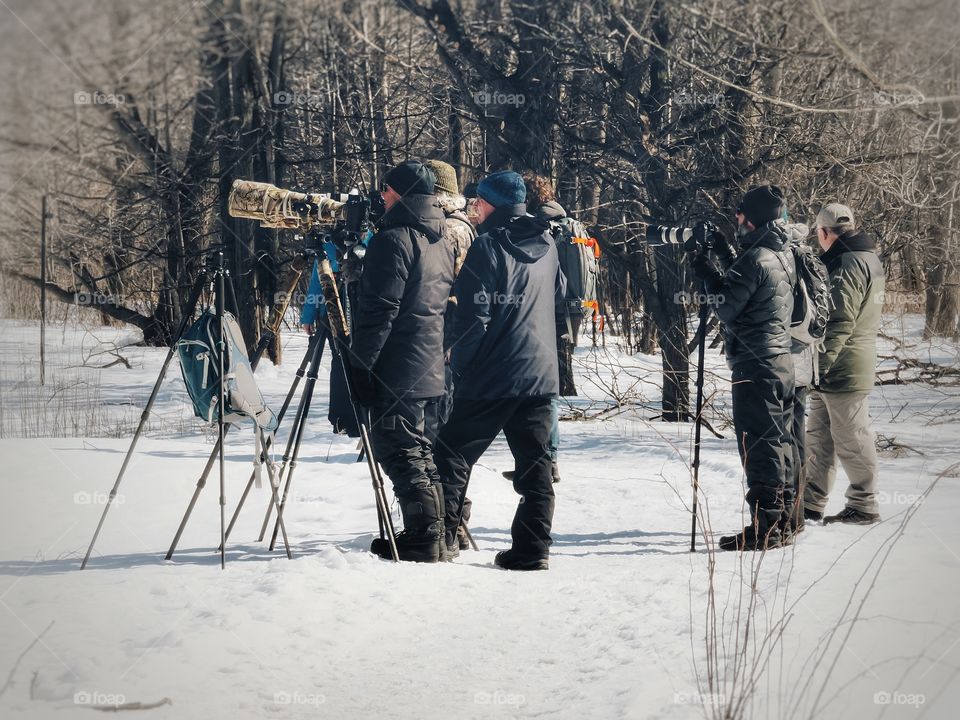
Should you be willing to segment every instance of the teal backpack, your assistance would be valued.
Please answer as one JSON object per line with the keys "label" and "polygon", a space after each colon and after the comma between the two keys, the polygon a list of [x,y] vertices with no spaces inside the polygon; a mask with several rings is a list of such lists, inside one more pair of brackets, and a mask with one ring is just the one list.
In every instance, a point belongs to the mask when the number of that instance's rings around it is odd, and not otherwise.
{"label": "teal backpack", "polygon": [[[184,382],[193,404],[195,415],[209,423],[217,422],[218,414],[220,371],[220,322],[214,312],[208,309],[203,312],[199,318],[184,334],[176,345]],[[225,375],[224,390],[225,402],[224,423],[234,423],[250,418],[263,432],[272,433],[277,429],[277,418],[267,405],[256,383],[239,326],[231,313],[224,313],[223,322],[226,352],[223,364]]]}

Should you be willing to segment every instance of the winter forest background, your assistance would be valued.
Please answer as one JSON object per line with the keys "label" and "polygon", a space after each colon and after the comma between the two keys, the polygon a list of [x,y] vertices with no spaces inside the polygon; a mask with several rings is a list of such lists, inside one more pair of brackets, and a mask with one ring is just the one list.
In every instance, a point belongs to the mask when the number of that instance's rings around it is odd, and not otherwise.
{"label": "winter forest background", "polygon": [[954,0],[803,2],[537,2],[180,0],[53,2],[3,0],[0,159],[6,210],[0,219],[0,296],[4,316],[36,317],[41,195],[50,196],[48,291],[54,300],[95,306],[100,319],[138,326],[150,345],[169,341],[206,248],[222,242],[238,286],[244,331],[252,348],[276,298],[278,279],[298,248],[292,236],[227,217],[225,194],[235,178],[252,178],[299,190],[373,189],[387,167],[407,157],[442,158],[457,166],[463,184],[501,167],[536,170],[555,179],[561,203],[593,228],[604,249],[602,313],[625,347],[647,353],[662,348],[665,416],[686,418],[691,306],[675,301],[690,283],[679,257],[636,243],[648,223],[681,224],[711,218],[728,232],[737,194],[763,180],[785,187],[793,220],[809,221],[821,204],[839,199],[849,204],[876,237],[888,271],[889,305],[925,312],[927,334],[957,336],[960,317],[958,230],[960,63],[956,37],[960,7]]}
{"label": "winter forest background", "polygon": [[[659,720],[953,719],[960,701],[960,453],[960,4],[955,0],[549,0],[0,0],[0,614],[0,717],[61,720],[122,707],[165,719],[440,717]],[[324,358],[286,519],[294,559],[255,541],[269,493],[254,488],[226,546],[227,570],[219,570],[218,491],[194,485],[214,443],[190,403],[175,362],[164,381],[87,570],[79,567],[209,249],[222,248],[235,283],[246,342],[257,346],[303,244],[293,234],[228,217],[225,196],[235,178],[254,179],[301,191],[375,190],[388,167],[409,157],[445,159],[459,170],[461,187],[498,168],[537,171],[554,179],[561,204],[590,227],[601,244],[601,330],[586,323],[573,359],[578,395],[561,399],[560,471],[550,571],[530,574],[495,571],[494,553],[508,547],[516,494],[501,473],[514,468],[508,445],[498,438],[473,471],[471,527],[480,549],[439,565],[385,563],[367,552],[377,529],[370,480],[353,439],[332,433],[327,417],[331,358]],[[644,244],[646,226],[712,220],[730,237],[738,196],[761,181],[784,188],[792,220],[810,223],[822,204],[843,201],[877,242],[888,275],[876,383],[869,402],[880,456],[880,523],[867,527],[810,526],[790,548],[767,553],[718,553],[712,537],[744,526],[743,472],[730,422],[730,379],[714,319],[701,335],[689,263],[674,249]],[[293,306],[255,377],[271,407],[280,407],[308,345]],[[696,552],[690,552],[695,360],[706,342]],[[256,450],[241,428],[226,443],[226,505],[235,508]],[[191,496],[197,507],[171,562],[163,557]],[[841,510],[846,477],[841,470],[829,511]],[[46,275],[46,336],[40,329],[39,286]]]}

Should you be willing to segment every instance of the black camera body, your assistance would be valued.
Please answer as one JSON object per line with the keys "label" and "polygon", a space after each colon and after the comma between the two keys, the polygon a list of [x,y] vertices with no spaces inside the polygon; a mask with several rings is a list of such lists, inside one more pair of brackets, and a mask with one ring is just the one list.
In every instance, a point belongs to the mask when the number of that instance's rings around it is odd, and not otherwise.
{"label": "black camera body", "polygon": [[[329,242],[335,245],[340,260],[347,258],[362,259],[365,249],[362,241],[367,232],[380,221],[385,211],[384,203],[381,192],[375,191],[366,196],[355,191],[350,193],[330,194],[329,198],[343,205],[340,214],[340,219],[331,227],[315,226],[307,232],[305,239],[307,250],[322,255],[324,242]],[[315,212],[314,208],[305,207],[298,209],[294,206],[296,210],[306,215]]]}

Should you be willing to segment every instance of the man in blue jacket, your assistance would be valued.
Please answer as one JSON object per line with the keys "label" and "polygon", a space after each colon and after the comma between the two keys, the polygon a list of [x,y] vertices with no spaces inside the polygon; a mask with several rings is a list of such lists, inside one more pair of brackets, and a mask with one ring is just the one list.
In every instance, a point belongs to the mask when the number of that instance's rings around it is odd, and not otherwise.
{"label": "man in blue jacket", "polygon": [[458,302],[453,321],[453,342],[451,359],[456,391],[451,415],[436,441],[435,458],[443,486],[445,506],[445,540],[448,557],[459,554],[455,536],[471,469],[502,429],[515,459],[514,489],[522,497],[511,526],[512,548],[497,554],[495,564],[509,570],[547,570],[554,502],[549,441],[551,426],[551,400],[559,391],[555,316],[564,294],[556,249],[546,221],[526,214],[524,180],[514,171],[500,171],[485,178],[477,187],[478,238],[474,241],[453,289]]}

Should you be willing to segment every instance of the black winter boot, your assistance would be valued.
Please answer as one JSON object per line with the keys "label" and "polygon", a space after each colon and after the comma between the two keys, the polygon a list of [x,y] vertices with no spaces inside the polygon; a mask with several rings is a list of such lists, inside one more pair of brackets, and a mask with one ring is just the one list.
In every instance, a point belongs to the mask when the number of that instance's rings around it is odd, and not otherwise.
{"label": "black winter boot", "polygon": [[[432,563],[440,562],[440,538],[433,533],[413,532],[405,529],[396,534],[395,538],[399,559],[402,561]],[[392,559],[389,543],[387,539],[375,538],[371,544],[370,551],[374,554],[385,559]]]}
{"label": "black winter boot", "polygon": [[[404,530],[397,534],[395,538],[400,561],[436,563],[441,557],[443,519],[442,500],[435,485],[428,485],[424,487],[416,487],[399,499],[404,523]],[[386,539],[376,538],[371,545],[371,552],[386,559],[391,559],[389,543]]]}
{"label": "black winter boot", "polygon": [[799,506],[793,506],[791,510],[784,513],[781,517],[779,528],[781,536],[781,544],[785,546],[793,544],[798,535],[804,530],[804,520],[803,515]]}
{"label": "black winter boot", "polygon": [[774,527],[766,531],[757,529],[756,525],[751,525],[744,528],[739,534],[721,537],[718,545],[719,549],[726,551],[760,551],[782,547],[782,536],[778,527]]}
{"label": "black winter boot", "polygon": [[812,510],[805,507],[803,512],[803,516],[805,521],[819,522],[819,521],[823,520],[823,513],[818,511]]}
{"label": "black winter boot", "polygon": [[528,555],[517,553],[514,549],[498,552],[494,561],[498,567],[509,570],[529,571],[546,570],[549,568],[549,564],[548,557],[533,555]]}

